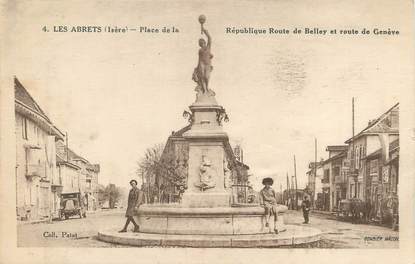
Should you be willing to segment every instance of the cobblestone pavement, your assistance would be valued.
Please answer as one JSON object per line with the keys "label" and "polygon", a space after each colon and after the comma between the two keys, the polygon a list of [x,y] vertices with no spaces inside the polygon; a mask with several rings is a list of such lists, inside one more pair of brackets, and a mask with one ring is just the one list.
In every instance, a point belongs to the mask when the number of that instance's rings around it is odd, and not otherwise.
{"label": "cobblestone pavement", "polygon": [[[118,210],[113,210],[109,211],[103,211],[90,214],[85,218],[80,219],[75,217],[62,221],[55,221],[52,223],[28,224],[19,224],[17,228],[18,242],[18,246],[23,247],[124,247],[121,245],[116,245],[103,242],[96,239],[98,230],[118,227],[121,229],[125,222],[124,211]],[[385,227],[361,224],[355,224],[329,219],[325,216],[311,213],[309,226],[322,230],[323,234],[323,240],[316,244],[310,247],[336,248],[399,248],[399,237],[397,232]],[[287,224],[302,225],[303,219],[300,211],[288,211],[285,216],[285,221]],[[64,233],[62,238],[62,231],[67,233]],[[386,240],[389,238],[393,240]]]}

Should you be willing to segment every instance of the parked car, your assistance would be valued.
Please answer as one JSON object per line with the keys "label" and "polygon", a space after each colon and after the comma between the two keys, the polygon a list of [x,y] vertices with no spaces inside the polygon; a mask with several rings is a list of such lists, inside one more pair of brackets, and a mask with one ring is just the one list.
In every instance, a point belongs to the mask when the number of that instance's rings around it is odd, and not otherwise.
{"label": "parked car", "polygon": [[86,207],[84,203],[84,200],[80,192],[75,192],[77,193],[69,193],[61,194],[61,201],[60,218],[61,220],[66,219],[67,219],[72,216],[77,215],[81,218],[86,216]]}

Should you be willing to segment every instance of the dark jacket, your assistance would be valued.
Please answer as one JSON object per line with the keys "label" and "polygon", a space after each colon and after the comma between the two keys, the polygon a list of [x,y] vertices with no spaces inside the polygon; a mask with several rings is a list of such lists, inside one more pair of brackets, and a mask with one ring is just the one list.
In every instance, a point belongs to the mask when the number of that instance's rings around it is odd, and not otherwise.
{"label": "dark jacket", "polygon": [[125,216],[127,217],[135,215],[134,214],[134,210],[139,207],[142,203],[142,191],[137,188],[132,188],[129,193],[128,200],[128,204]]}
{"label": "dark jacket", "polygon": [[309,212],[310,208],[310,201],[308,200],[303,200],[301,205],[302,207],[303,212]]}

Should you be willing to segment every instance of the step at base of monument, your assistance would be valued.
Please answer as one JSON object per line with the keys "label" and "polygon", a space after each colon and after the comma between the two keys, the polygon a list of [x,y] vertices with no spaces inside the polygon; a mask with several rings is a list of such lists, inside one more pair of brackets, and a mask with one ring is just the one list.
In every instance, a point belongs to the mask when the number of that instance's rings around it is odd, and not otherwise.
{"label": "step at base of monument", "polygon": [[139,233],[128,232],[119,234],[117,230],[107,230],[98,232],[98,239],[106,242],[131,246],[144,247],[183,247],[206,248],[219,248],[224,247],[229,248],[233,247],[238,248],[271,247],[288,247],[314,243],[321,240],[321,231],[317,229],[303,226],[286,225],[286,230],[277,234],[272,233],[266,234],[242,235],[171,235],[161,234]]}

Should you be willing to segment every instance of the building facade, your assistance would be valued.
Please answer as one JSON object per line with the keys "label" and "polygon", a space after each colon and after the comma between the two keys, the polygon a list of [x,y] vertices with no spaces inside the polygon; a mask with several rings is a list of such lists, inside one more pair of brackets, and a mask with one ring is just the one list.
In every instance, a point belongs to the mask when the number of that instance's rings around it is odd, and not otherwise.
{"label": "building facade", "polygon": [[[91,199],[97,195],[93,193],[97,188],[98,181],[99,165],[87,162],[84,166],[85,170],[78,164],[74,158],[76,154],[66,151],[66,147],[64,142],[65,136],[51,121],[45,113],[17,78],[14,79],[15,97],[15,124],[16,146],[16,167],[15,171],[16,185],[16,215],[18,220],[34,220],[51,219],[59,216],[61,194],[67,192],[78,192],[82,190],[85,193],[91,192]],[[84,175],[80,172],[84,171]]]}
{"label": "building facade", "polygon": [[100,164],[92,164],[86,159],[77,154],[71,149],[66,146],[64,142],[59,140],[57,143],[57,158],[58,173],[64,184],[63,183],[62,193],[69,193],[80,192],[84,197],[85,203],[87,210],[92,211],[98,209],[98,178],[100,170]]}
{"label": "building facade", "polygon": [[323,205],[322,198],[323,190],[322,183],[323,175],[322,162],[310,162],[308,166],[308,170],[309,169],[306,173],[307,179],[307,183],[306,187],[305,192],[309,195],[312,208],[319,209],[317,210],[322,210]]}
{"label": "building facade", "polygon": [[16,212],[18,220],[30,220],[50,218],[54,210],[57,210],[53,202],[59,195],[59,188],[55,188],[60,185],[59,179],[57,176],[55,155],[56,151],[55,141],[59,139],[63,139],[63,135],[52,123],[41,108],[30,95],[16,77],[14,81],[15,89],[15,112],[16,156]]}
{"label": "building facade", "polygon": [[[396,157],[398,152],[399,126],[399,104],[396,104],[377,119],[369,121],[368,126],[352,138],[345,142],[349,145],[348,152],[348,161],[349,169],[347,174],[348,180],[348,198],[356,198],[369,203],[373,198],[373,193],[378,191],[378,189],[374,189],[376,184],[371,184],[376,182],[377,174],[382,173],[382,175],[389,175],[391,166],[388,165],[391,160],[390,152],[392,147]],[[382,196],[387,196],[393,191],[389,189],[382,189],[383,193]],[[398,177],[395,168],[392,173],[396,174],[396,180]],[[395,167],[399,167],[395,161]]]}
{"label": "building facade", "polygon": [[371,220],[381,222],[392,222],[392,214],[398,212],[397,207],[397,200],[398,196],[399,170],[399,140],[397,139],[389,144],[389,159],[383,163],[382,150],[380,149],[365,157],[364,161],[366,164],[366,200],[370,205],[371,210],[369,216]]}
{"label": "building facade", "polygon": [[343,165],[346,157],[347,151],[348,146],[329,146],[325,150],[329,152],[329,158],[323,161],[322,165],[324,173],[323,182],[324,186],[323,191],[323,205],[324,210],[328,211],[332,211],[337,209],[341,200],[346,198],[347,193],[346,178],[346,173]]}
{"label": "building facade", "polygon": [[327,146],[326,151],[330,152],[328,159],[320,161],[314,170],[314,161],[309,164],[307,192],[314,194],[314,208],[321,210],[334,211],[338,209],[341,200],[350,199],[357,199],[364,202],[371,220],[383,222],[395,221],[398,210],[399,158],[399,104],[396,104],[376,119],[369,121],[367,126],[353,137],[347,140],[344,145]]}

